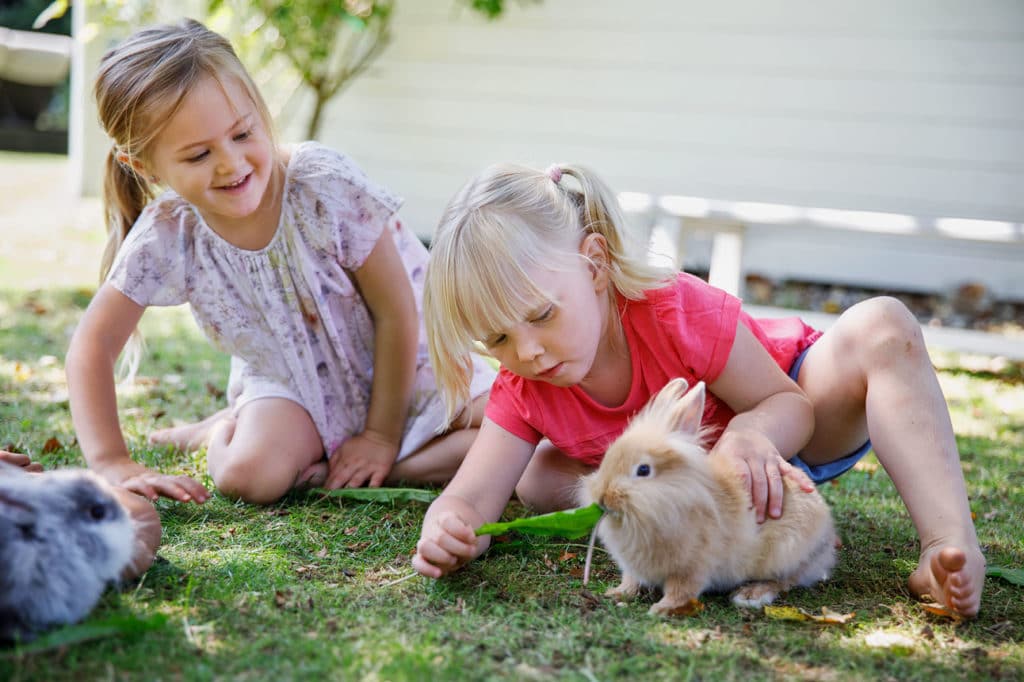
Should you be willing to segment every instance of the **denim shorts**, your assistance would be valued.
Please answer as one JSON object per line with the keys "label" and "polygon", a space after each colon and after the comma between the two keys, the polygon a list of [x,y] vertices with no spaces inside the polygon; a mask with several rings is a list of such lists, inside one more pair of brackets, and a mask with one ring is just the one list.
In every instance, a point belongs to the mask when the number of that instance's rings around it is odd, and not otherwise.
{"label": "denim shorts", "polygon": [[[819,465],[811,465],[804,462],[798,454],[787,461],[793,465],[805,471],[815,484],[820,484],[838,477],[850,469],[865,455],[870,451],[872,446],[870,440],[868,440],[854,452],[836,460]],[[788,373],[793,380],[797,381],[800,369],[807,353],[812,346],[809,346],[798,355]]]}

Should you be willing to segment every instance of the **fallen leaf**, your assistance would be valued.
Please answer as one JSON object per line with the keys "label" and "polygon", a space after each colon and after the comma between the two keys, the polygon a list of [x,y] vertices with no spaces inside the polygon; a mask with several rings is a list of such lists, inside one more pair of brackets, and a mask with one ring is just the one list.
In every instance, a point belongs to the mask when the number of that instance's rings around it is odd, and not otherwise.
{"label": "fallen leaf", "polygon": [[704,610],[704,604],[697,599],[691,599],[686,603],[663,612],[663,615],[672,616],[692,616]]}
{"label": "fallen leaf", "polygon": [[764,607],[764,612],[767,617],[774,620],[781,620],[804,621],[809,620],[809,616],[799,609],[791,606],[774,606],[768,605]]}
{"label": "fallen leaf", "polygon": [[42,448],[42,453],[46,454],[54,452],[62,449],[62,445],[60,441],[55,437],[50,437],[44,444]]}
{"label": "fallen leaf", "polygon": [[835,612],[827,607],[821,607],[821,615],[808,612],[800,608],[789,606],[773,606],[769,605],[764,607],[764,612],[767,617],[776,620],[809,621],[827,625],[836,624],[844,624],[855,618],[856,612],[844,613]]}
{"label": "fallen leaf", "polygon": [[922,609],[929,613],[958,622],[964,619],[962,615],[946,606],[936,602],[930,602],[926,603],[921,603],[920,605]]}
{"label": "fallen leaf", "polygon": [[16,362],[14,369],[14,380],[19,383],[22,383],[28,380],[32,375],[32,368],[19,362]]}
{"label": "fallen leaf", "polygon": [[915,647],[916,643],[914,639],[902,633],[894,632],[879,631],[868,634],[865,638],[865,642],[869,647],[887,649],[896,655],[907,655],[911,653]]}
{"label": "fallen leaf", "polygon": [[559,558],[559,562],[565,562],[575,558],[577,555],[576,553],[565,551]]}
{"label": "fallen leaf", "polygon": [[325,497],[331,497],[348,498],[363,501],[389,502],[404,501],[414,501],[431,503],[439,494],[429,489],[409,488],[342,488],[331,490],[316,488],[309,491]]}
{"label": "fallen leaf", "polygon": [[1024,569],[1015,569],[999,566],[988,566],[986,569],[986,576],[997,577],[1019,586],[1024,586]]}
{"label": "fallen leaf", "polygon": [[840,613],[833,611],[827,607],[821,607],[821,615],[808,614],[813,621],[825,624],[844,624],[855,618],[856,612]]}

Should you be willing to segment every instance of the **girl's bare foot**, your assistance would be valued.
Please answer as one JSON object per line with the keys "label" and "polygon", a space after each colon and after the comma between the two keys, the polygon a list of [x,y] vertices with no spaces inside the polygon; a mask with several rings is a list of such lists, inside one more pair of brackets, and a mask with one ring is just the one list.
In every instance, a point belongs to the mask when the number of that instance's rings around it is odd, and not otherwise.
{"label": "girl's bare foot", "polygon": [[209,444],[210,433],[214,425],[222,419],[230,416],[230,410],[225,408],[201,421],[158,430],[151,433],[149,437],[149,443],[156,445],[171,445],[187,453],[194,452]]}
{"label": "girl's bare foot", "polygon": [[985,559],[978,548],[968,552],[954,546],[945,546],[922,552],[918,567],[911,575],[908,582],[912,592],[920,598],[926,595],[936,602],[941,604],[964,617],[975,617],[979,611],[985,575]]}
{"label": "girl's bare foot", "polygon": [[323,487],[326,481],[329,471],[329,466],[327,460],[323,459],[312,464],[304,471],[299,476],[294,486],[296,490],[306,490]]}

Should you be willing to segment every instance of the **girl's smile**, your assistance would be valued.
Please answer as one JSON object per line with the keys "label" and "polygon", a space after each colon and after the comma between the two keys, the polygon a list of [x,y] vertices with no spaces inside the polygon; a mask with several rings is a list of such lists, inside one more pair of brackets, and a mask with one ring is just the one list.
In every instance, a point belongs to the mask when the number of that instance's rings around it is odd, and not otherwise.
{"label": "girl's smile", "polygon": [[241,84],[231,79],[219,80],[209,76],[185,95],[178,108],[157,137],[146,169],[197,209],[207,224],[223,238],[241,248],[258,249],[268,244],[276,229],[279,217],[279,175],[274,172],[275,155],[273,145],[254,104]]}

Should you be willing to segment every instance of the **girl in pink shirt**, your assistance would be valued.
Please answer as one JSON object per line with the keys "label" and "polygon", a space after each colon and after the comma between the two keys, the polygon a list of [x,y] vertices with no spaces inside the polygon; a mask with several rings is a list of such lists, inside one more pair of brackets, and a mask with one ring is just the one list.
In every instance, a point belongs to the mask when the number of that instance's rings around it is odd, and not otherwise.
{"label": "girl in pink shirt", "polygon": [[900,302],[883,296],[854,305],[824,335],[796,320],[756,321],[740,309],[740,301],[692,277],[658,270],[629,255],[614,194],[585,168],[563,165],[544,171],[499,164],[465,186],[448,205],[435,237],[425,283],[424,306],[430,355],[452,420],[467,397],[472,378],[472,351],[482,345],[502,365],[479,433],[454,479],[427,512],[413,565],[421,574],[438,579],[484,552],[491,539],[474,535],[474,528],[499,518],[513,491],[532,509],[543,512],[571,507],[577,479],[596,468],[608,444],[621,433],[631,415],[673,377],[706,382],[710,394],[704,420],[721,428],[711,455],[733,459],[737,475],[749,483],[756,518],[780,517],[784,476],[808,489],[845,471],[872,445],[911,514],[921,541],[920,562],[908,581],[914,594],[927,594],[967,617],[978,614],[986,565],[975,534],[951,422],[916,320]]}

